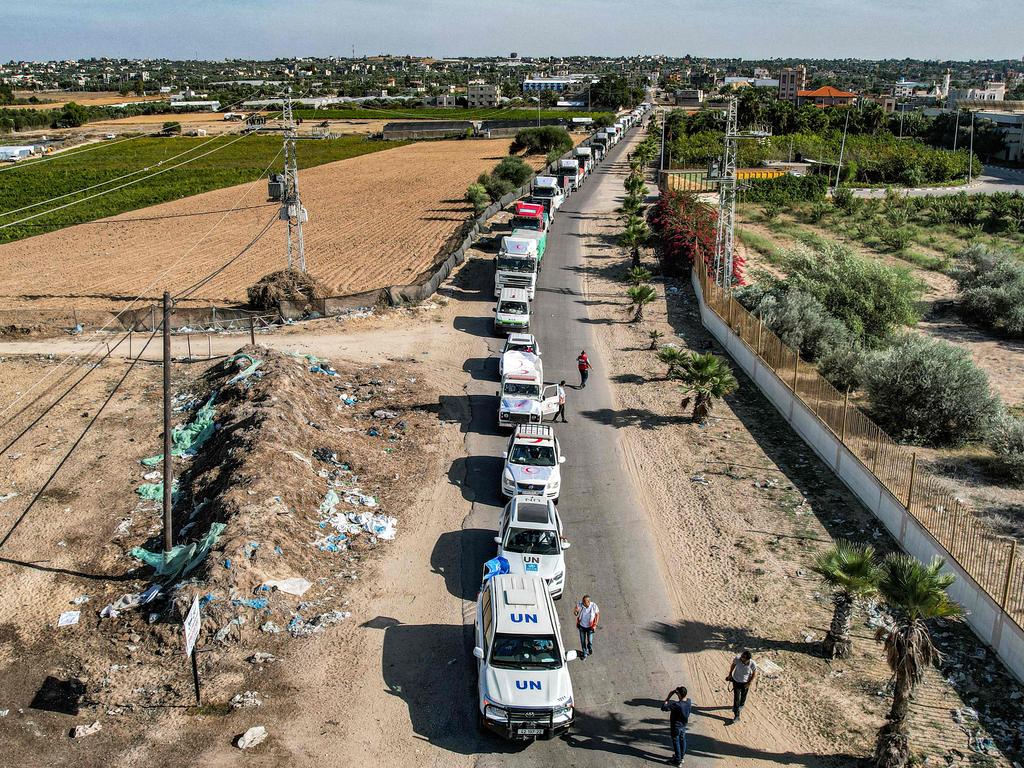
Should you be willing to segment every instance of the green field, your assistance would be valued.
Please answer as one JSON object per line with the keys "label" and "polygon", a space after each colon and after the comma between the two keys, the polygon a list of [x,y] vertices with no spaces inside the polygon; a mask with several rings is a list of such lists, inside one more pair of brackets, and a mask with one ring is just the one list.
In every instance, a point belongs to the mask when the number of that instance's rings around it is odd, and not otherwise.
{"label": "green field", "polygon": [[[138,183],[25,222],[0,229],[0,244],[144,207],[254,180],[260,177],[272,162],[274,172],[282,169],[281,138],[251,135],[240,139],[236,136],[210,138],[200,137],[138,138],[81,154],[18,166],[5,166],[0,172],[0,227],[48,209],[88,197],[192,158],[197,160]],[[299,169],[401,146],[407,142],[370,141],[362,137],[353,136],[337,139],[300,141],[297,145]],[[94,185],[98,187],[38,207],[19,209]],[[266,188],[252,194],[252,200],[264,201]],[[148,170],[120,179],[142,169]]]}
{"label": "green field", "polygon": [[[536,109],[522,108],[467,109],[463,108],[422,108],[416,107],[405,109],[370,108],[312,109],[295,110],[295,116],[307,120],[341,119],[402,120],[426,119],[439,120],[536,120],[538,113]],[[612,113],[603,112],[571,111],[546,109],[539,112],[543,119],[570,119],[576,117],[591,117],[597,122],[599,118],[610,118]]]}

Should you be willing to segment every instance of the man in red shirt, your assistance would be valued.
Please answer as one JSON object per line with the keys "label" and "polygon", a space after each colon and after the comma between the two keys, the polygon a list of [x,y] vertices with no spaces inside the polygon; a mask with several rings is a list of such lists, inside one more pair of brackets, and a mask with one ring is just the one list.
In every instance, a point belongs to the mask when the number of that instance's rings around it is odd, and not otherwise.
{"label": "man in red shirt", "polygon": [[580,376],[580,389],[585,388],[589,375],[589,371],[592,367],[584,349],[577,358],[577,365]]}

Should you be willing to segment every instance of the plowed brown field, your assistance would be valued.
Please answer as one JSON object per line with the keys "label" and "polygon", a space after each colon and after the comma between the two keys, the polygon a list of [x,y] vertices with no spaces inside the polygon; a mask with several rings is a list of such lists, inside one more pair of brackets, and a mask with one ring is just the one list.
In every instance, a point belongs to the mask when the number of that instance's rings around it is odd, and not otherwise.
{"label": "plowed brown field", "polygon": [[[277,215],[277,205],[266,203],[266,181],[210,192],[0,246],[0,308],[118,309],[140,294],[146,302],[157,300],[163,290],[178,291],[217,269],[238,253]],[[507,151],[510,139],[426,142],[328,164],[300,172],[300,189],[311,220],[304,226],[307,268],[336,295],[411,282],[433,264],[442,246],[471,212],[463,198],[466,187],[480,172],[490,170]],[[285,224],[275,221],[270,231],[245,254],[191,297],[196,304],[245,301],[245,289],[266,273],[285,266]]]}

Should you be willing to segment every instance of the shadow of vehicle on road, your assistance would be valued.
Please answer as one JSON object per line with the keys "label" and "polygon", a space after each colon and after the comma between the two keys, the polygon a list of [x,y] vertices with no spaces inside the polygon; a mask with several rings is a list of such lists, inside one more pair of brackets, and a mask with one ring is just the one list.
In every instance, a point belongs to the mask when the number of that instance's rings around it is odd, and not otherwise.
{"label": "shadow of vehicle on road", "polygon": [[463,600],[472,601],[476,599],[480,589],[483,562],[495,556],[496,546],[493,539],[498,531],[491,529],[474,528],[443,533],[437,540],[431,554],[431,567],[433,572],[444,577],[447,589],[451,595]]}
{"label": "shadow of vehicle on road", "polygon": [[494,330],[494,321],[493,316],[484,317],[458,316],[453,319],[453,327],[458,331],[483,338],[496,338],[498,335]]}
{"label": "shadow of vehicle on road", "polygon": [[449,481],[460,488],[464,499],[471,502],[503,507],[505,502],[500,490],[500,481],[504,463],[502,458],[497,456],[470,456],[457,458],[452,464],[448,472]]}

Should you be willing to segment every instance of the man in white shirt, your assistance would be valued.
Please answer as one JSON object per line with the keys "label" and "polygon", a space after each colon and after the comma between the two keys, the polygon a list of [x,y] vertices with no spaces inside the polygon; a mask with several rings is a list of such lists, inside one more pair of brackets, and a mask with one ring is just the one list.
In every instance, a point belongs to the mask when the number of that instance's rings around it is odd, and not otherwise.
{"label": "man in white shirt", "polygon": [[584,595],[581,600],[574,608],[581,645],[581,658],[585,659],[593,653],[592,642],[594,633],[599,623],[599,607],[591,600],[589,595]]}
{"label": "man in white shirt", "polygon": [[756,665],[749,651],[743,650],[740,654],[736,655],[732,661],[727,678],[733,688],[734,699],[733,703],[734,723],[740,719],[740,712],[746,701],[748,690],[756,675]]}
{"label": "man in white shirt", "polygon": [[566,395],[565,390],[565,386],[566,382],[563,379],[557,386],[556,392],[558,397],[558,410],[552,422],[557,422],[560,416],[563,423],[567,423],[565,416]]}

